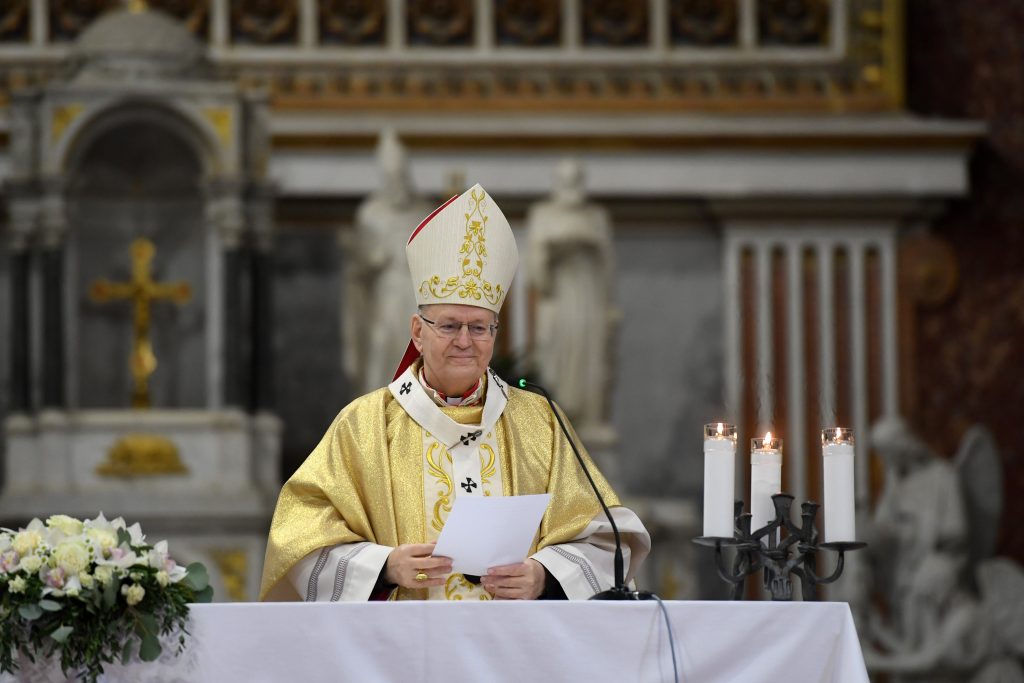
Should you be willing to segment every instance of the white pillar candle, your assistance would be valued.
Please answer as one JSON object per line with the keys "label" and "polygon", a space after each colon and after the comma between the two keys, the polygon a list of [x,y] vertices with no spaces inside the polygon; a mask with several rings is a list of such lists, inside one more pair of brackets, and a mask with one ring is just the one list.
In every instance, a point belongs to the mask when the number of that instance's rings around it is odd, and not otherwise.
{"label": "white pillar candle", "polygon": [[824,528],[825,542],[852,542],[856,540],[855,528],[854,467],[854,439],[852,430],[843,428],[833,428],[822,431],[822,442],[824,486],[823,492]]}
{"label": "white pillar candle", "polygon": [[[782,471],[782,440],[773,438],[769,431],[764,438],[751,439],[751,533],[755,532],[773,521],[775,517],[775,511],[771,496],[781,492]],[[767,544],[767,536],[761,542]]]}
{"label": "white pillar candle", "polygon": [[735,471],[736,429],[734,425],[722,423],[712,423],[704,426],[704,518],[703,535],[707,537],[721,537],[732,538],[734,531]]}

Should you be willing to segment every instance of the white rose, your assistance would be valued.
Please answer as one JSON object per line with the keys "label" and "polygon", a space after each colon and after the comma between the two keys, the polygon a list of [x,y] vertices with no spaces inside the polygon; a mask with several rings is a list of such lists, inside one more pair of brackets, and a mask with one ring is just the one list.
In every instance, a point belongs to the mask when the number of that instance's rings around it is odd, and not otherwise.
{"label": "white rose", "polygon": [[102,587],[110,584],[113,578],[113,568],[109,566],[98,566],[94,572],[94,578]]}
{"label": "white rose", "polygon": [[42,559],[36,555],[30,555],[22,558],[19,564],[19,569],[30,573],[34,573],[38,571],[42,565]]}
{"label": "white rose", "polygon": [[17,576],[9,582],[8,586],[10,593],[22,593],[26,589],[27,583],[25,579],[21,576]]}
{"label": "white rose", "polygon": [[92,541],[101,554],[105,555],[104,551],[108,551],[117,545],[117,537],[116,532],[108,529],[90,528],[86,530],[86,537]]}
{"label": "white rose", "polygon": [[159,586],[164,587],[168,586],[170,582],[170,577],[167,571],[161,570],[156,573],[155,579]]}
{"label": "white rose", "polygon": [[81,533],[84,525],[81,521],[66,515],[53,515],[47,519],[46,525],[51,528],[56,529],[68,536],[75,536]]}
{"label": "white rose", "polygon": [[61,543],[57,546],[53,553],[53,558],[57,566],[63,569],[67,574],[72,575],[77,574],[88,568],[91,558],[91,554],[89,550],[81,541],[75,540],[69,540]]}
{"label": "white rose", "polygon": [[34,530],[25,530],[17,533],[12,542],[12,547],[19,555],[23,556],[29,554],[37,548],[42,540],[39,532]]}
{"label": "white rose", "polygon": [[133,584],[130,586],[126,585],[122,586],[121,590],[122,594],[126,596],[126,601],[129,606],[133,606],[141,602],[145,595],[145,590],[140,584]]}

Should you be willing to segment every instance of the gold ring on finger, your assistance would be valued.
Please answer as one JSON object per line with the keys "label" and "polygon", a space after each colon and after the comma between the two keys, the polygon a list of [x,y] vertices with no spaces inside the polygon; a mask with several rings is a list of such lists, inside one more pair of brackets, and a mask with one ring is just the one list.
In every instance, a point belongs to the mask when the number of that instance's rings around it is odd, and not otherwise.
{"label": "gold ring on finger", "polygon": [[422,572],[418,572],[415,576],[415,580],[419,582],[425,581],[429,578],[427,574],[426,573],[421,571]]}

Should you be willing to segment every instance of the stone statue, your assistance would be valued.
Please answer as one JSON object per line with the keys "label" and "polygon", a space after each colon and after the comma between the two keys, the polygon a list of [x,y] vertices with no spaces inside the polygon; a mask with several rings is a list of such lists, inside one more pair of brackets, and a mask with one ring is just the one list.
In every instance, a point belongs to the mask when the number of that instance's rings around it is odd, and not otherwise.
{"label": "stone statue", "polygon": [[607,421],[609,384],[612,373],[611,341],[618,314],[612,302],[614,264],[611,220],[607,210],[585,200],[582,167],[575,159],[566,159],[557,166],[552,197],[531,207],[527,216],[530,284],[536,296],[536,320],[534,340],[534,362],[543,382],[550,388],[589,446],[611,445],[615,434]]}
{"label": "stone statue", "polygon": [[380,136],[377,153],[380,175],[380,188],[358,206],[355,222],[355,232],[344,240],[342,335],[344,370],[358,393],[366,393],[390,382],[409,342],[409,318],[415,310],[415,301],[405,256],[406,242],[416,226],[434,207],[415,198],[409,177],[406,154],[394,131],[386,130]]}
{"label": "stone statue", "polygon": [[885,611],[871,611],[862,635],[866,662],[873,671],[889,673],[894,681],[969,681],[973,683],[1024,683],[1024,672],[1019,659],[1024,652],[1024,572],[1013,560],[992,557],[1001,509],[1001,465],[994,441],[986,429],[977,425],[967,432],[952,462],[939,457],[897,417],[880,421],[871,432],[871,445],[886,463],[886,483],[868,532],[869,550],[876,559],[875,580]]}

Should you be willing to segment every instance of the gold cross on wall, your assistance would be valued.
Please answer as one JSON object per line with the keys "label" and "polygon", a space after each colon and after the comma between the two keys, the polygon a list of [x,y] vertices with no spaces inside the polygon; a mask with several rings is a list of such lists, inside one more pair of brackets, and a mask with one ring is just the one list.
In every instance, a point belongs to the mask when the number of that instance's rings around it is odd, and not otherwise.
{"label": "gold cross on wall", "polygon": [[132,278],[130,282],[114,282],[104,279],[95,281],[90,290],[90,298],[97,303],[105,303],[114,300],[130,300],[133,304],[133,348],[130,360],[130,366],[133,378],[132,406],[138,408],[150,408],[149,379],[157,367],[157,362],[150,339],[151,304],[155,301],[166,300],[179,304],[187,302],[191,297],[191,286],[184,281],[164,283],[153,282],[151,268],[156,249],[152,242],[144,238],[138,238],[131,243],[132,269]]}

